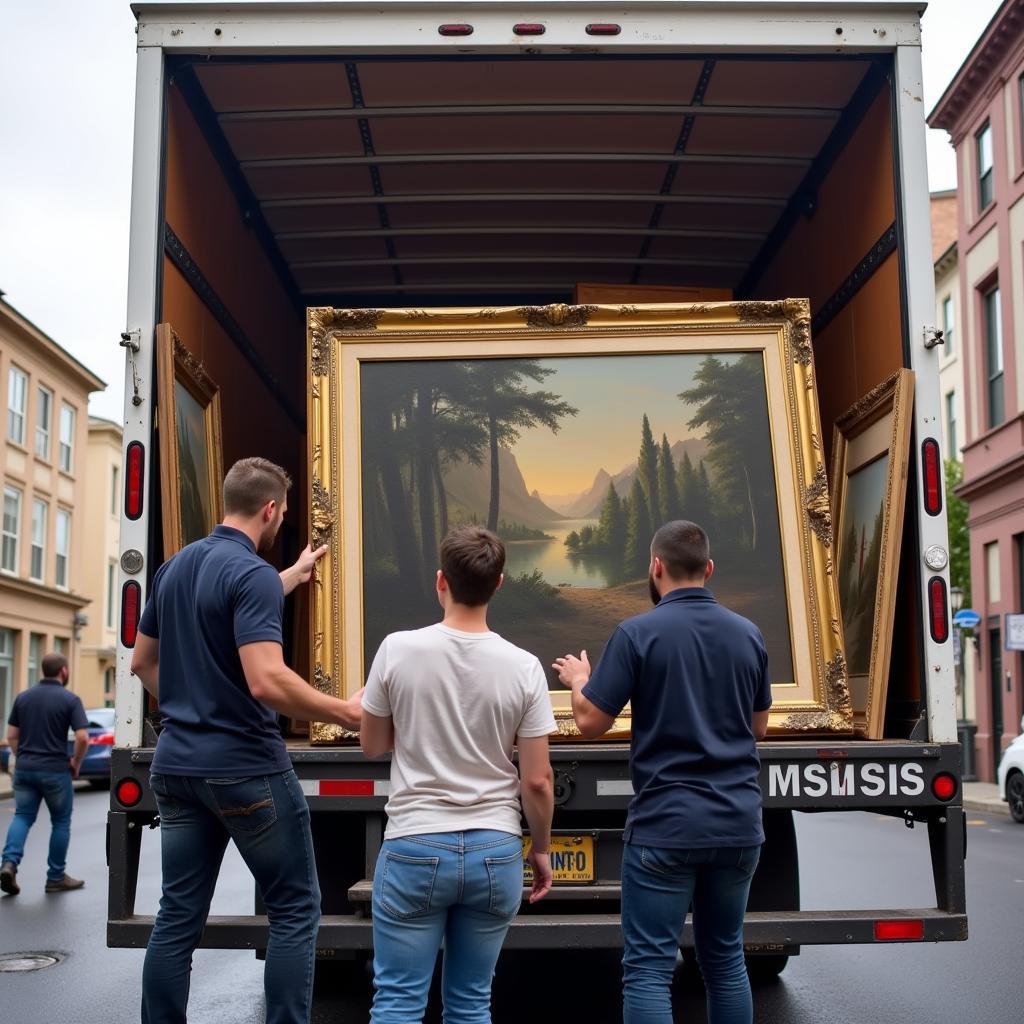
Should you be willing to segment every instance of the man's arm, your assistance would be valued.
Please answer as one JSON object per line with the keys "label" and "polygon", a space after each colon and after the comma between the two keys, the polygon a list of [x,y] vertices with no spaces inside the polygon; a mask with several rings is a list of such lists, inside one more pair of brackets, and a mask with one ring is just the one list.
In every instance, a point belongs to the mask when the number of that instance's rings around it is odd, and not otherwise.
{"label": "man's arm", "polygon": [[16,757],[17,753],[18,743],[20,735],[20,727],[8,724],[7,735],[7,741],[10,748],[11,755]]}
{"label": "man's arm", "polygon": [[246,681],[254,698],[279,713],[295,719],[322,721],[340,725],[351,730],[359,730],[361,717],[361,690],[347,700],[332,697],[315,689],[284,663],[281,644],[271,641],[261,641],[242,645],[238,649]]}
{"label": "man's arm", "polygon": [[392,716],[382,717],[372,714],[363,707],[360,730],[360,743],[363,753],[370,758],[376,758],[393,749],[394,741],[394,725]]}
{"label": "man's arm", "polygon": [[140,679],[145,689],[154,699],[158,699],[159,640],[138,631],[135,646],[133,650],[130,671]]}
{"label": "man's arm", "polygon": [[752,719],[752,728],[755,740],[760,741],[764,740],[767,733],[770,712],[770,708],[762,711],[754,711]]}
{"label": "man's arm", "polygon": [[547,736],[517,738],[521,784],[521,797],[523,809],[530,831],[531,845],[529,860],[533,869],[533,882],[530,903],[538,902],[550,891],[552,880],[550,861],[550,839],[553,810],[553,776],[549,756],[549,741]]}
{"label": "man's arm", "polygon": [[78,778],[81,765],[87,751],[88,745],[88,728],[76,729],[74,734],[75,740],[74,753],[70,760],[70,766],[74,779]]}
{"label": "man's arm", "polygon": [[588,739],[595,739],[603,735],[614,725],[615,717],[599,708],[581,692],[591,676],[591,667],[585,649],[579,658],[569,655],[556,659],[553,665],[559,675],[560,681],[572,690],[572,707],[574,718],[583,738]]}
{"label": "man's arm", "polygon": [[328,545],[323,545],[314,551],[308,544],[294,564],[279,573],[284,593],[287,597],[297,586],[308,582],[311,578],[315,563],[328,551]]}

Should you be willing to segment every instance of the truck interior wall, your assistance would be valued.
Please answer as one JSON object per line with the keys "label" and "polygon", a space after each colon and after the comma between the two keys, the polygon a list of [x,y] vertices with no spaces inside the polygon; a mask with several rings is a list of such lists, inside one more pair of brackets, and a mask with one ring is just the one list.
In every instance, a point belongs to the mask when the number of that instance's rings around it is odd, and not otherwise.
{"label": "truck interior wall", "polygon": [[[888,85],[879,92],[818,189],[813,214],[800,218],[753,289],[755,298],[806,296],[811,300],[812,318],[824,309],[877,244],[895,227],[897,217],[892,98]],[[899,252],[892,251],[877,263],[855,293],[812,335],[826,466],[831,471],[832,429],[835,420],[859,398],[904,365],[903,333]],[[920,704],[920,652],[916,643],[894,643],[892,651],[886,735],[906,738]],[[895,637],[916,637],[914,624],[920,621],[912,520],[906,517],[894,625]],[[907,506],[913,508],[912,493]]]}
{"label": "truck interior wall", "polygon": [[[289,403],[304,418],[306,403],[305,392],[304,311],[293,305],[279,275],[243,215],[238,202],[184,96],[172,83],[168,88],[165,200],[165,220],[216,297],[240,328]],[[304,428],[290,416],[277,395],[241,351],[210,305],[168,254],[164,255],[160,318],[170,324],[220,388],[224,468],[243,456],[261,455],[287,468],[294,481],[285,522],[270,561],[279,565],[288,564],[304,546],[308,520]],[[298,590],[294,607],[286,609],[286,642],[290,664],[303,667],[307,661],[307,615],[304,587]]]}

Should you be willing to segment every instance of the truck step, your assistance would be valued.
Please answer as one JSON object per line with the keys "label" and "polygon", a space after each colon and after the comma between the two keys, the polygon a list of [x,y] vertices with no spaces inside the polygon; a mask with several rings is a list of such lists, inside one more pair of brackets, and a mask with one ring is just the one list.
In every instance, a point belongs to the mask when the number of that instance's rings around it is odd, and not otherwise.
{"label": "truck step", "polygon": [[[555,885],[545,902],[556,900],[595,901],[618,901],[621,897],[621,886],[617,883],[595,883],[579,885]],[[370,903],[372,896],[372,879],[363,879],[348,889],[348,900],[353,903]],[[523,888],[523,900],[528,899],[531,890],[528,886]]]}

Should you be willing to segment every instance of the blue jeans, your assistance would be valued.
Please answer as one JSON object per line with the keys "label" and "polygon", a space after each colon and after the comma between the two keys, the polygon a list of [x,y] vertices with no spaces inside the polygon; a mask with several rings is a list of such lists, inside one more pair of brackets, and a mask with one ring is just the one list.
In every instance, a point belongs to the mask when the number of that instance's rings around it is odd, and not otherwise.
{"label": "blue jeans", "polygon": [[695,849],[666,849],[627,844],[624,848],[622,872],[622,905],[624,1001],[623,1024],[672,1024],[670,988],[686,915],[692,901],[696,953],[707,991],[707,1024],[752,1024],[752,1002],[743,949],[742,930],[750,884],[759,859],[760,846]]}
{"label": "blue jeans", "polygon": [[70,771],[48,772],[16,768],[13,783],[15,799],[15,815],[7,834],[2,860],[18,865],[22,860],[28,832],[36,820],[41,802],[45,801],[51,820],[51,834],[48,853],[47,880],[58,881],[64,878],[73,804],[73,789]]}
{"label": "blue jeans", "polygon": [[521,837],[500,831],[474,830],[462,832],[428,834],[385,841],[376,865],[373,889],[374,983],[376,990],[371,1016],[371,1024],[414,1024],[422,1021],[437,955],[443,940],[442,992],[445,1024],[490,1024],[491,984],[497,960],[509,926],[519,909],[523,892],[523,861]]}
{"label": "blue jeans", "polygon": [[143,973],[142,1024],[185,1024],[192,956],[201,938],[228,839],[233,841],[256,880],[270,922],[264,977],[267,1024],[307,1024],[310,1016],[316,939],[320,916],[320,901],[307,803],[294,772],[242,778],[204,778],[150,773],[160,817],[162,864],[162,894],[159,911],[147,948]]}

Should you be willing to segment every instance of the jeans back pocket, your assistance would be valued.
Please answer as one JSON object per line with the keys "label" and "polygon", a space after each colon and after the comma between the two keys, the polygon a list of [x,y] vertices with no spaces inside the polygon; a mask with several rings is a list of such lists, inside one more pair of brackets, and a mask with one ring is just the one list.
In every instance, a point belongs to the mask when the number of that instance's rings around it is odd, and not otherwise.
{"label": "jeans back pocket", "polygon": [[435,856],[423,857],[413,857],[385,850],[380,885],[380,906],[391,915],[399,919],[411,919],[428,913],[431,908],[431,900],[440,858]]}
{"label": "jeans back pocket", "polygon": [[229,831],[251,834],[261,832],[276,822],[277,813],[268,776],[255,776],[243,778],[209,778],[205,780],[217,809]]}
{"label": "jeans back pocket", "polygon": [[523,894],[523,859],[521,845],[515,853],[496,857],[485,857],[485,863],[490,885],[489,909],[492,914],[501,918],[513,918],[521,906]]}

